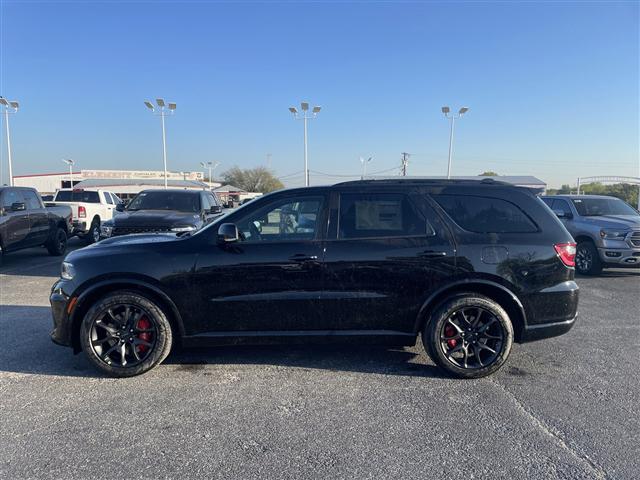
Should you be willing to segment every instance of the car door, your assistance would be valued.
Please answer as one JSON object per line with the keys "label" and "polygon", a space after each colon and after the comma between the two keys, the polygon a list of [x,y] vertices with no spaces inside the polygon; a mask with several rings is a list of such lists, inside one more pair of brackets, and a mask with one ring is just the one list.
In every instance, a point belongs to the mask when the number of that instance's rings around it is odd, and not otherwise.
{"label": "car door", "polygon": [[29,246],[34,246],[41,245],[47,241],[50,231],[49,219],[47,211],[35,192],[30,190],[23,190],[22,193],[25,201],[29,222],[29,231],[26,242]]}
{"label": "car door", "polygon": [[328,237],[326,242],[324,259],[325,279],[322,300],[323,312],[332,329],[370,331],[371,334],[389,332],[412,332],[420,309],[426,298],[455,273],[455,252],[448,229],[429,204],[425,196],[415,192],[404,190],[367,193],[340,191],[333,196]]}
{"label": "car door", "polygon": [[[2,191],[0,195],[0,204],[2,208],[2,218],[0,224],[2,227],[0,230],[0,242],[3,250],[13,250],[23,248],[27,245],[27,239],[29,232],[29,217],[27,212],[24,198],[20,190],[11,188],[7,188]],[[14,210],[13,207],[20,205],[24,206],[24,210]]]}
{"label": "car door", "polygon": [[323,193],[296,194],[284,193],[266,199],[227,217],[226,222],[237,224],[242,239],[232,244],[217,244],[215,231],[211,236],[211,242],[199,254],[193,277],[193,288],[197,301],[194,311],[196,333],[208,332],[291,331],[315,330],[323,328],[322,315],[319,308],[322,285],[322,238],[327,199]]}

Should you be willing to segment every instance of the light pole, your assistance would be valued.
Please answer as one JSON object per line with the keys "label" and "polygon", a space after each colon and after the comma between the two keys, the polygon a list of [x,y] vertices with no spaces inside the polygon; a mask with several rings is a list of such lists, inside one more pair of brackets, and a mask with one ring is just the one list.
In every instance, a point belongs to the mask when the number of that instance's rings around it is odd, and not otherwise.
{"label": "light pole", "polygon": [[366,160],[362,157],[360,157],[360,161],[362,165],[363,168],[362,175],[361,179],[364,180],[366,177],[366,169],[367,165],[372,159],[372,157],[367,158]]}
{"label": "light pole", "polygon": [[16,101],[8,101],[4,98],[0,96],[0,103],[3,107],[4,115],[5,119],[6,135],[7,142],[8,162],[8,166],[9,182],[10,186],[14,185],[13,179],[12,168],[12,157],[10,137],[9,114],[13,114],[17,113],[20,104]]}
{"label": "light pole", "polygon": [[302,114],[300,114],[295,107],[289,107],[289,111],[293,114],[294,118],[303,120],[304,126],[304,164],[305,186],[309,186],[308,150],[308,133],[307,135],[308,128],[307,124],[308,120],[315,119],[322,108],[319,106],[314,106],[310,115],[308,112],[309,110],[309,102],[301,102],[301,106]]}
{"label": "light pole", "polygon": [[457,118],[461,118],[469,109],[468,107],[461,107],[457,114],[450,114],[450,108],[447,106],[443,106],[441,110],[445,117],[450,120],[450,130],[449,149],[448,164],[447,175],[447,179],[451,178],[452,155],[453,138],[455,121]]}
{"label": "light pole", "polygon": [[214,172],[216,168],[220,165],[220,162],[215,162],[208,161],[210,162],[200,162],[200,165],[204,168],[208,168],[209,172],[209,176],[208,178],[210,186],[211,186],[212,178],[212,172]]}
{"label": "light pole", "polygon": [[74,160],[70,159],[63,159],[61,160],[69,166],[70,184],[70,188],[73,189],[73,173],[72,171],[74,163],[75,163]]}
{"label": "light pole", "polygon": [[177,104],[170,102],[165,103],[164,99],[157,97],[156,101],[158,108],[157,112],[152,102],[146,101],[143,103],[155,114],[161,117],[162,133],[163,153],[164,175],[164,185],[165,189],[168,188],[167,175],[167,166],[166,143],[165,116],[174,114]]}

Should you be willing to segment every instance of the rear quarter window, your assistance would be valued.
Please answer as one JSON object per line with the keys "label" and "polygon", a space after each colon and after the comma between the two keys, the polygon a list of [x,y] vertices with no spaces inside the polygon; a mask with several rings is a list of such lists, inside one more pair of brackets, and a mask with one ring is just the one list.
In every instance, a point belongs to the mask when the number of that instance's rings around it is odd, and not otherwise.
{"label": "rear quarter window", "polygon": [[479,196],[457,195],[439,195],[432,197],[459,226],[468,231],[480,233],[528,233],[535,232],[539,229],[530,218],[516,205],[508,201],[496,198]]}

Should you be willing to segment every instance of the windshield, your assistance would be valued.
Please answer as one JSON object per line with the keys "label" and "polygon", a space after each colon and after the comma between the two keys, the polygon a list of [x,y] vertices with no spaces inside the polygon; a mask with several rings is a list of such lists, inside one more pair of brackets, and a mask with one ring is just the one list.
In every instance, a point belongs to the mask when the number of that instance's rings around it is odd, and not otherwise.
{"label": "windshield", "polygon": [[197,213],[200,212],[200,196],[198,193],[186,192],[173,192],[160,191],[156,192],[143,192],[137,195],[128,205],[127,210],[168,210]]}
{"label": "windshield", "polygon": [[614,198],[585,198],[583,199],[574,199],[572,200],[578,212],[582,216],[594,216],[617,215],[626,215],[639,216],[640,214],[630,206],[620,199]]}

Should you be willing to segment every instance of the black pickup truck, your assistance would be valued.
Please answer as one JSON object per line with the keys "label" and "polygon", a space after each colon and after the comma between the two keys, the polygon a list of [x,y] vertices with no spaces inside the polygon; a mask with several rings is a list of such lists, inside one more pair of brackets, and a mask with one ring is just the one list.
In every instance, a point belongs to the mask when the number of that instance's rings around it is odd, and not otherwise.
{"label": "black pickup truck", "polygon": [[45,246],[50,254],[58,256],[63,255],[66,251],[67,239],[72,233],[71,221],[72,217],[71,207],[61,206],[45,207],[39,194],[35,189],[24,187],[0,187],[0,254],[25,248],[40,246]]}

